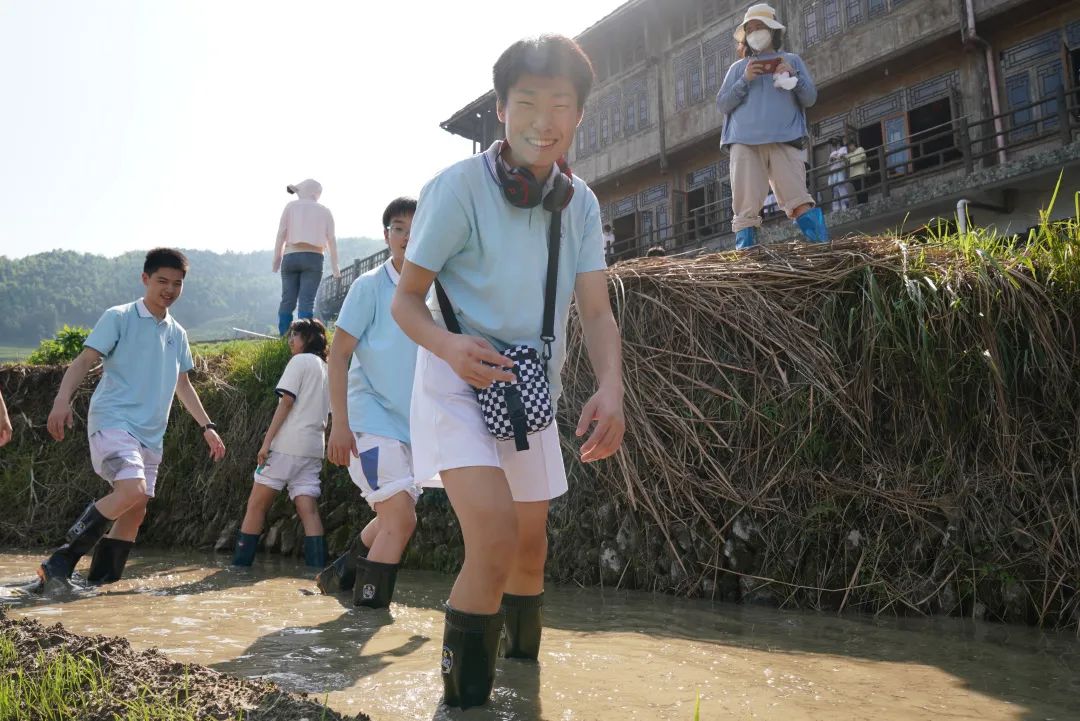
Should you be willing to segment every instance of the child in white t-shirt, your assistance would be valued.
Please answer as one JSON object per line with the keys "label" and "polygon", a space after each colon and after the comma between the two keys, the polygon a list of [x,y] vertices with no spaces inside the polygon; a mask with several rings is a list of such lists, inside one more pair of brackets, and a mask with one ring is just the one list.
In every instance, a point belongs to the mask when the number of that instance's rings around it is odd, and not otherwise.
{"label": "child in white t-shirt", "polygon": [[292,355],[275,389],[279,402],[258,454],[253,486],[237,541],[233,564],[239,566],[251,566],[267,512],[279,491],[287,489],[304,526],[304,558],[307,565],[321,568],[326,562],[327,555],[322,523],[317,508],[317,500],[320,495],[320,474],[325,453],[325,434],[329,405],[326,362],[327,336],[325,326],[316,319],[305,318],[291,323],[286,340]]}

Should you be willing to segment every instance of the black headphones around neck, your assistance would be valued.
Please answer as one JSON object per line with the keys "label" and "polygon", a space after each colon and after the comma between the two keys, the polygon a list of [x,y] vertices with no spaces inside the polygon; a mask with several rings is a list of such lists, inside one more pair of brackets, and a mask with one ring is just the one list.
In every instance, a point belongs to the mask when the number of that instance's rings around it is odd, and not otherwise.
{"label": "black headphones around neck", "polygon": [[528,168],[511,166],[507,169],[502,161],[510,147],[504,139],[494,164],[497,176],[506,198],[514,207],[525,208],[532,208],[543,203],[543,208],[552,212],[565,209],[573,198],[574,190],[571,169],[562,157],[557,162],[559,173],[555,176],[552,189],[542,198],[543,186]]}

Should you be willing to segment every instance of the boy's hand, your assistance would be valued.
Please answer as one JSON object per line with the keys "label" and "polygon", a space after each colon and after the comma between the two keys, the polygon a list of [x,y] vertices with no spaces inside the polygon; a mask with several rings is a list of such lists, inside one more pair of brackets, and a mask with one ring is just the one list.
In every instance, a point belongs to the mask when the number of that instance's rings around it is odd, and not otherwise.
{"label": "boy's hand", "polygon": [[330,435],[327,447],[327,458],[330,462],[340,466],[349,467],[352,457],[360,457],[356,444],[355,436],[349,428],[340,423],[332,423]]}
{"label": "boy's hand", "polygon": [[516,376],[509,370],[503,368],[513,368],[514,362],[499,353],[484,339],[473,336],[453,334],[442,350],[441,356],[461,379],[475,388],[481,389],[489,387],[494,381],[516,382]]}
{"label": "boy's hand", "polygon": [[51,436],[58,441],[63,441],[65,433],[64,428],[73,428],[73,413],[70,404],[54,402],[53,407],[48,417],[47,424],[47,428]]}
{"label": "boy's hand", "polygon": [[260,448],[257,454],[257,465],[260,467],[265,464],[270,451],[269,446],[264,443]]}
{"label": "boy's hand", "polygon": [[210,456],[214,462],[220,461],[224,457],[226,449],[222,440],[214,429],[209,429],[204,432],[204,438],[210,450]]}
{"label": "boy's hand", "polygon": [[777,74],[785,72],[791,76],[795,76],[796,72],[792,66],[785,61],[781,61],[776,67],[773,74]]}
{"label": "boy's hand", "polygon": [[580,438],[588,431],[590,425],[595,421],[596,425],[589,437],[581,448],[581,460],[586,463],[601,460],[614,454],[620,448],[625,430],[622,388],[602,388],[595,393],[584,406],[576,430],[576,436]]}
{"label": "boy's hand", "polygon": [[4,446],[11,440],[13,433],[13,428],[8,414],[5,412],[0,414],[0,447]]}

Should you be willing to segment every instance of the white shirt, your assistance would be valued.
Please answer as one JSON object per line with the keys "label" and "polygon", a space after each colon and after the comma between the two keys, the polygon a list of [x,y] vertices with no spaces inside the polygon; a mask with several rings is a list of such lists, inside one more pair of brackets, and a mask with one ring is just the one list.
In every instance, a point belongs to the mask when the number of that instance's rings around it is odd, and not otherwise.
{"label": "white shirt", "polygon": [[603,234],[604,246],[605,250],[609,250],[615,241],[615,236],[613,232],[604,232]]}
{"label": "white shirt", "polygon": [[277,395],[288,394],[294,398],[294,403],[288,415],[270,445],[271,450],[296,456],[320,458],[324,457],[326,423],[329,410],[326,363],[316,355],[309,353],[299,353],[290,359],[275,389]]}

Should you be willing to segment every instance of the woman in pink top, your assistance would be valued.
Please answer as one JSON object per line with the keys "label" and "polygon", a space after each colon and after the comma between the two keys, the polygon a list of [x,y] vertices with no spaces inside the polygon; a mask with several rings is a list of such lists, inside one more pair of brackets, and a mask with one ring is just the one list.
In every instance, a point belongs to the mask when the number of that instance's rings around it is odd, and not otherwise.
{"label": "woman in pink top", "polygon": [[279,310],[279,333],[283,335],[288,331],[293,318],[293,309],[298,307],[298,318],[312,318],[314,314],[314,300],[322,275],[324,251],[329,250],[332,271],[335,278],[340,277],[333,218],[329,209],[318,203],[322,190],[321,184],[311,178],[287,187],[287,191],[299,197],[287,204],[281,217],[274,254],[273,272],[282,271],[282,295]]}

